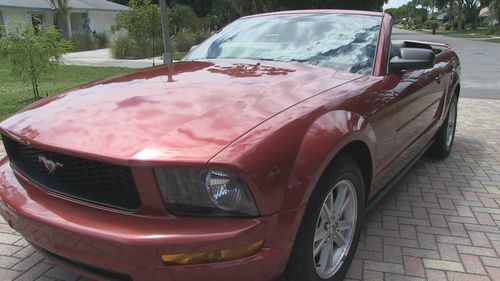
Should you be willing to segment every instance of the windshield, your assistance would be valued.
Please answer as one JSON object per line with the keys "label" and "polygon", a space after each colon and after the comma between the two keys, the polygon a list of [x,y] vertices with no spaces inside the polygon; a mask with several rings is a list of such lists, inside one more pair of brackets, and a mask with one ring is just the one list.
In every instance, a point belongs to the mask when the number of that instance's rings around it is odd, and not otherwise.
{"label": "windshield", "polygon": [[373,67],[381,21],[381,17],[377,16],[342,14],[288,14],[250,17],[237,20],[207,40],[192,52],[186,56],[185,60],[228,59],[246,59],[271,60],[289,62],[301,62],[319,66],[328,67],[347,72],[362,74],[371,74]]}

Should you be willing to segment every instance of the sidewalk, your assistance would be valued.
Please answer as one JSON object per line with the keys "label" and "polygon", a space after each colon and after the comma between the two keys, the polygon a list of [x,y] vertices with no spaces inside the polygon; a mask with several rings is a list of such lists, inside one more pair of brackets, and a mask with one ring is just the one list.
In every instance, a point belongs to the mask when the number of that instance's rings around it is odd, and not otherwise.
{"label": "sidewalk", "polygon": [[[86,51],[80,52],[75,52],[66,54],[62,57],[62,61],[66,64],[71,65],[93,66],[112,67],[144,68],[153,66],[153,59],[140,59],[136,60],[114,59],[111,55],[110,49],[99,49],[97,50]],[[162,63],[162,58],[157,56],[154,60],[155,64],[157,65]]]}
{"label": "sidewalk", "polygon": [[[451,156],[442,162],[424,157],[416,165],[404,178],[367,216],[358,249],[346,280],[406,280],[417,281],[500,280],[500,122],[500,100],[461,98],[459,103],[458,127],[454,147]],[[77,275],[64,270],[51,264],[32,249],[21,236],[9,228],[4,221],[0,218],[0,280],[35,280],[39,281],[60,280],[87,280]]]}

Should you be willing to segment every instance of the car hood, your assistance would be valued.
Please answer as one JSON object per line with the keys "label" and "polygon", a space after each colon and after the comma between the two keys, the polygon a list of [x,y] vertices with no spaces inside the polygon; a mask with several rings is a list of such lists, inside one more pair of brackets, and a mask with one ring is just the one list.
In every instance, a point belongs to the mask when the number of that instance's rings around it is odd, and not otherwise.
{"label": "car hood", "polygon": [[0,123],[0,127],[7,135],[34,146],[77,154],[123,161],[139,163],[143,161],[167,163],[205,163],[230,143],[259,124],[286,109],[312,96],[360,77],[329,69],[293,63],[223,60],[212,61],[182,62],[174,64],[174,72],[169,82],[168,68],[163,66],[91,83],[40,101]]}

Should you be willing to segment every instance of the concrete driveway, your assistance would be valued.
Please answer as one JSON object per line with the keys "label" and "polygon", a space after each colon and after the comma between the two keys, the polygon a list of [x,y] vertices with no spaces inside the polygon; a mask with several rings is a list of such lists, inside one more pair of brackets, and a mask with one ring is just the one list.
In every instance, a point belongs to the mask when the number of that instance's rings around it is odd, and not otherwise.
{"label": "concrete driveway", "polygon": [[403,30],[394,29],[393,34],[393,39],[411,39],[429,41],[442,42],[451,44],[459,56],[462,66],[462,73],[461,77],[462,87],[462,97],[483,98],[492,98],[496,99],[500,98],[500,43],[494,43],[468,39],[454,38],[438,35],[427,34]]}
{"label": "concrete driveway", "polygon": [[[404,178],[368,215],[363,230],[360,243],[346,280],[398,280],[419,281],[500,280],[500,122],[500,100],[463,98],[463,97],[498,98],[500,85],[499,67],[500,57],[500,44],[489,43],[396,31],[395,38],[414,38],[452,43],[461,57],[463,64],[462,81],[464,86],[459,106],[458,128],[454,148],[450,157],[442,162],[424,157]],[[44,259],[0,218],[0,280],[86,280],[84,278],[54,265]],[[0,145],[0,157],[5,155]]]}
{"label": "concrete driveway", "polygon": [[111,67],[145,68],[153,66],[155,64],[157,65],[162,63],[162,58],[160,57],[153,58],[147,59],[114,59],[111,54],[110,49],[99,49],[95,50],[69,53],[64,55],[62,58],[63,63],[70,65],[94,66]]}

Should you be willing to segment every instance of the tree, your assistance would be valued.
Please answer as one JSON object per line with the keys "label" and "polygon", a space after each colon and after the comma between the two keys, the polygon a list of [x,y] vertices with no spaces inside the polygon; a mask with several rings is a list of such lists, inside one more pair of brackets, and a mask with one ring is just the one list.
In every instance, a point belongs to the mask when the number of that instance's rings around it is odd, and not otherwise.
{"label": "tree", "polygon": [[[139,48],[145,54],[151,53],[152,49],[155,48],[157,41],[159,44],[162,40],[162,27],[161,22],[160,7],[152,2],[151,0],[129,0],[130,10],[120,12],[116,17],[115,23],[112,28],[113,31],[117,31],[121,29],[126,29],[128,33],[127,35],[132,39],[138,49]],[[162,48],[158,48],[161,50],[155,50],[153,53],[157,51],[161,51]]]}
{"label": "tree", "polygon": [[446,11],[449,23],[459,31],[465,29],[469,24],[471,28],[476,28],[479,20],[479,11],[481,7],[488,6],[496,0],[414,0],[411,2],[415,2],[424,7],[431,9],[431,7],[435,7],[442,11]]}
{"label": "tree", "polygon": [[463,7],[465,20],[467,24],[470,24],[472,29],[474,29],[477,27],[479,11],[479,0],[458,0],[463,3],[462,4]]}
{"label": "tree", "polygon": [[70,31],[68,24],[68,20],[69,12],[70,8],[68,4],[68,0],[45,0],[56,10],[56,14],[54,19],[55,21],[55,25],[59,27],[63,35],[63,37],[68,38],[71,36]]}
{"label": "tree", "polygon": [[211,0],[177,0],[176,3],[190,6],[195,12],[199,17],[205,17],[211,13],[215,1]]}
{"label": "tree", "polygon": [[40,99],[40,94],[39,87],[41,79],[47,75],[62,63],[61,56],[65,53],[71,51],[71,43],[61,39],[59,31],[55,27],[39,26],[36,30],[29,25],[14,21],[9,24],[8,31],[5,37],[0,38],[0,55],[6,58],[11,63],[11,75],[15,77],[20,77],[23,81],[31,83],[33,94],[35,99]]}
{"label": "tree", "polygon": [[208,27],[212,30],[216,30],[222,27],[228,23],[240,17],[240,13],[230,1],[226,0],[217,0],[214,1],[211,13],[207,17],[207,21]]}
{"label": "tree", "polygon": [[175,34],[179,32],[183,29],[189,29],[192,31],[198,30],[198,18],[196,14],[191,7],[186,5],[177,4],[172,6],[172,7],[168,9],[169,22],[171,34]]}
{"label": "tree", "polygon": [[407,3],[396,9],[389,9],[385,11],[389,13],[393,16],[396,23],[402,23],[408,28],[413,28],[418,29],[422,28],[422,24],[427,21],[428,15],[428,10],[420,6],[419,1],[414,0]]}
{"label": "tree", "polygon": [[496,17],[497,22],[500,22],[500,0],[495,0],[494,10]]}

